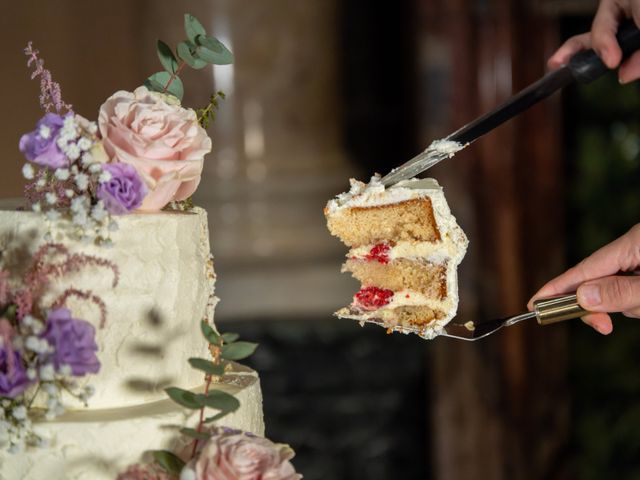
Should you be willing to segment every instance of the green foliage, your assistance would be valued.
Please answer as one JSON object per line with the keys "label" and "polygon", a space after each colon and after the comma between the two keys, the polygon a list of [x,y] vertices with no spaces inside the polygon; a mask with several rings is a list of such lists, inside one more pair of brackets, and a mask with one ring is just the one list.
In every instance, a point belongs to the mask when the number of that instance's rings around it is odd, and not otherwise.
{"label": "green foliage", "polygon": [[235,333],[224,333],[223,335],[222,333],[222,338],[225,344],[229,344],[234,342],[238,340],[239,338],[239,334]]}
{"label": "green foliage", "polygon": [[226,99],[225,95],[221,90],[210,96],[208,105],[202,108],[196,110],[197,117],[200,124],[204,129],[208,128],[209,124],[215,120],[215,116],[217,111],[219,107],[219,99]]}
{"label": "green foliage", "polygon": [[170,47],[167,44],[160,40],[157,40],[157,51],[158,57],[161,63],[165,70],[171,74],[176,73],[178,66],[178,62]]}
{"label": "green foliage", "polygon": [[197,397],[197,401],[203,406],[216,409],[222,412],[230,413],[237,410],[240,406],[240,402],[232,395],[220,390],[212,390],[204,394],[199,394]]}
{"label": "green foliage", "polygon": [[165,391],[170,398],[175,402],[184,407],[195,410],[199,409],[203,406],[198,399],[198,395],[186,390],[175,387],[170,387],[165,389]]}
{"label": "green foliage", "polygon": [[208,36],[202,24],[192,14],[184,14],[184,26],[187,40],[179,43],[175,54],[169,46],[159,39],[157,43],[157,51],[158,57],[165,71],[154,74],[145,81],[145,85],[150,90],[173,95],[182,100],[184,91],[182,81],[178,77],[186,64],[194,69],[201,69],[208,65],[226,65],[233,62],[233,54],[218,40],[214,37]]}
{"label": "green foliage", "polygon": [[181,459],[171,452],[164,450],[156,450],[152,452],[154,460],[166,471],[171,474],[179,475],[185,464]]}
{"label": "green foliage", "polygon": [[144,85],[150,90],[162,93],[168,93],[176,97],[180,100],[182,100],[184,92],[183,84],[179,77],[166,71],[158,72],[152,75],[145,80]]}
{"label": "green foliage", "polygon": [[201,331],[203,335],[207,342],[214,345],[218,345],[220,342],[220,337],[213,329],[209,324],[209,323],[203,320],[201,323]]}
{"label": "green foliage", "polygon": [[222,346],[221,353],[222,358],[229,360],[239,360],[244,359],[252,355],[255,351],[258,345],[255,343],[239,341],[234,343],[233,343]]}
{"label": "green foliage", "polygon": [[203,432],[198,432],[197,430],[190,428],[185,428],[187,427],[180,429],[180,432],[185,435],[195,439],[202,440],[206,440],[210,437],[209,436],[208,434]]}
{"label": "green foliage", "polygon": [[210,375],[220,376],[224,375],[225,369],[225,364],[219,364],[217,365],[210,361],[205,359],[199,358],[189,358],[189,362],[192,367],[202,371]]}

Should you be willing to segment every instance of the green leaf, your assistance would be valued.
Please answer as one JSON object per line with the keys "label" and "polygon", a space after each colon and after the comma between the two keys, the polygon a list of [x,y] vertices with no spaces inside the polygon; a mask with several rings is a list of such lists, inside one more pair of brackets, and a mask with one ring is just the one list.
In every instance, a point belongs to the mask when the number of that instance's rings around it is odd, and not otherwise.
{"label": "green leaf", "polygon": [[201,321],[201,330],[206,340],[211,344],[218,345],[220,342],[220,337],[206,321]]}
{"label": "green leaf", "polygon": [[171,73],[175,73],[178,67],[178,62],[173,53],[171,49],[167,44],[160,40],[157,40],[157,52],[160,62],[167,72]]}
{"label": "green leaf", "polygon": [[240,406],[239,400],[229,393],[219,390],[212,390],[205,394],[198,394],[198,402],[208,407],[223,411],[224,412],[232,412],[238,409]]}
{"label": "green leaf", "polygon": [[179,475],[185,465],[185,464],[181,459],[171,452],[163,450],[156,450],[152,452],[154,460],[165,470],[169,473]]}
{"label": "green leaf", "polygon": [[189,40],[194,43],[198,35],[206,35],[206,31],[202,25],[197,19],[197,18],[190,14],[184,14],[184,26],[186,34]]}
{"label": "green leaf", "polygon": [[192,409],[200,409],[203,405],[201,402],[200,404],[198,400],[199,395],[197,395],[189,391],[185,390],[175,387],[170,387],[165,389],[165,391],[170,398],[175,402],[187,408]]}
{"label": "green leaf", "polygon": [[204,68],[207,64],[207,62],[198,58],[193,56],[191,49],[193,45],[186,42],[180,42],[177,47],[177,53],[179,57],[183,60],[191,67],[195,69],[199,69]]}
{"label": "green leaf", "polygon": [[224,44],[214,37],[210,37],[203,35],[199,35],[196,39],[195,43],[198,45],[195,50],[196,56],[209,63],[220,65],[224,65],[233,63],[234,57],[232,53]]}
{"label": "green leaf", "polygon": [[[174,76],[169,85],[169,81],[172,76],[168,71],[156,72],[145,80],[144,84],[149,90],[168,93],[175,96],[181,101],[185,90],[184,89],[182,82],[178,76]],[[169,87],[166,87],[168,83]]]}
{"label": "green leaf", "polygon": [[221,352],[221,356],[228,360],[240,360],[248,357],[254,353],[258,345],[259,344],[248,342],[241,341],[222,346]]}
{"label": "green leaf", "polygon": [[224,375],[225,370],[225,366],[223,364],[217,365],[210,361],[205,359],[199,358],[189,358],[188,362],[189,362],[191,366],[208,374],[213,375],[220,376]]}
{"label": "green leaf", "polygon": [[180,432],[185,435],[199,440],[208,440],[210,437],[210,435],[204,432],[198,432],[197,430],[190,428],[183,428],[179,430],[181,431]]}
{"label": "green leaf", "polygon": [[210,423],[218,420],[233,412],[227,411],[222,411],[217,414],[210,417],[205,418],[202,423]]}
{"label": "green leaf", "polygon": [[235,333],[224,333],[226,334],[222,334],[222,338],[225,344],[229,344],[234,342],[238,340],[239,338],[239,334]]}

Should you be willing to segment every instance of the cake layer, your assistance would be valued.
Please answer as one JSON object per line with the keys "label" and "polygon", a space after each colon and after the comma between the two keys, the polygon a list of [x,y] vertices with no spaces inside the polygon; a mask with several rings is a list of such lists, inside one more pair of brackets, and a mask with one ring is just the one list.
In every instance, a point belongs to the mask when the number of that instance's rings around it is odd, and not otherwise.
{"label": "cake layer", "polygon": [[390,331],[397,331],[403,333],[415,333],[426,338],[432,338],[437,335],[439,329],[434,326],[446,317],[446,311],[433,307],[425,305],[402,305],[404,306],[385,307],[372,311],[365,311],[352,307],[343,308],[336,314],[341,317],[356,320],[362,323],[367,322],[382,325]]}
{"label": "cake layer", "polygon": [[339,238],[349,247],[380,243],[386,240],[407,240],[412,241],[435,242],[439,241],[441,237],[435,221],[431,200],[427,197],[423,197],[386,205],[360,206],[344,209],[328,217],[328,227],[331,233]]}
{"label": "cake layer", "polygon": [[403,259],[397,259],[384,264],[374,260],[347,259],[343,267],[343,271],[351,272],[354,278],[360,281],[363,285],[374,286],[395,291],[408,289],[418,292],[430,298],[441,300],[445,298],[447,294],[446,276],[447,264],[436,264],[426,261]]}
{"label": "cake layer", "polygon": [[[170,385],[191,389],[203,383],[203,374],[187,364],[188,357],[208,355],[199,326],[204,317],[212,318],[211,298],[214,279],[210,254],[206,212],[200,208],[192,212],[166,212],[128,215],[116,218],[120,229],[112,233],[113,247],[98,246],[61,237],[60,241],[73,252],[88,254],[109,260],[119,268],[119,285],[112,289],[113,273],[108,269],[88,266],[51,285],[43,302],[52,302],[69,286],[90,291],[103,300],[107,308],[106,324],[101,328],[99,310],[94,304],[72,298],[67,304],[76,318],[87,320],[95,325],[101,367],[98,374],[79,378],[80,385],[90,383],[95,389],[95,394],[90,400],[90,409],[114,408],[156,401],[164,398],[163,388]],[[48,226],[45,216],[30,212],[0,211],[0,250],[6,252],[2,262],[12,271],[29,265],[30,256],[44,241]],[[76,402],[71,397],[65,403]],[[54,241],[59,239],[54,230]]]}
{"label": "cake layer", "polygon": [[[184,439],[179,436],[179,429],[187,425],[193,428],[198,422],[198,411],[186,410],[169,400],[164,400],[136,406],[112,409],[70,412],[52,422],[42,422],[35,425],[37,431],[50,441],[50,445],[43,448],[33,448],[25,452],[10,454],[5,451],[0,451],[0,480],[113,480],[130,465],[143,459],[145,451],[160,449],[176,451],[184,444]],[[264,424],[262,410],[262,398],[259,379],[256,373],[239,366],[225,384],[215,384],[210,387],[233,394],[242,403],[239,410],[225,417],[215,424],[251,432],[260,436],[264,435]]]}

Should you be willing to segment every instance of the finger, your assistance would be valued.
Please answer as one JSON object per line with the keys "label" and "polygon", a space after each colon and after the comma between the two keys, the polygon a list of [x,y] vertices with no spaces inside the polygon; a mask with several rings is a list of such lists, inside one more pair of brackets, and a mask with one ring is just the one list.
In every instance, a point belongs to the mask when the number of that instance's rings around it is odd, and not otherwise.
{"label": "finger", "polygon": [[590,33],[585,33],[570,38],[550,57],[547,63],[550,69],[556,69],[568,63],[569,59],[577,52],[591,48],[591,44]]}
{"label": "finger", "polygon": [[623,63],[618,72],[619,81],[621,84],[625,84],[631,82],[640,78],[640,51],[637,51]]}
{"label": "finger", "polygon": [[640,277],[634,276],[611,276],[587,282],[579,286],[577,290],[577,298],[580,305],[587,310],[594,312],[615,312],[630,311],[640,308]]}
{"label": "finger", "polygon": [[591,313],[582,317],[582,321],[593,328],[598,332],[604,335],[607,335],[611,333],[613,329],[612,321],[609,315],[605,313]]}
{"label": "finger", "polygon": [[622,312],[624,316],[631,318],[640,318],[640,308],[639,308],[632,310],[628,311],[624,311]]}
{"label": "finger", "polygon": [[592,46],[608,68],[614,68],[618,66],[622,57],[622,53],[620,48],[616,39],[616,35],[620,19],[625,12],[622,9],[618,2],[614,0],[602,0],[593,21],[591,33]]}
{"label": "finger", "polygon": [[535,299],[576,291],[578,286],[590,280],[612,275],[620,271],[628,271],[635,268],[634,262],[640,261],[638,250],[638,245],[640,241],[640,228],[636,225],[629,232],[598,250],[578,264],[544,285],[532,298],[529,303],[530,307]]}

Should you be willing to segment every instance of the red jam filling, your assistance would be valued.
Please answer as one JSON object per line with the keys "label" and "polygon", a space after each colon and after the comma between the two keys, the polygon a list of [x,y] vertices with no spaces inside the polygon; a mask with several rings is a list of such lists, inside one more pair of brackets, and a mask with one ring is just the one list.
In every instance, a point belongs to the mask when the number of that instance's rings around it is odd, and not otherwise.
{"label": "red jam filling", "polygon": [[382,307],[390,303],[391,299],[394,295],[394,291],[375,287],[363,287],[354,297],[354,302],[363,309],[374,310]]}
{"label": "red jam filling", "polygon": [[389,263],[389,258],[388,254],[391,248],[388,244],[380,243],[373,246],[369,252],[364,258],[368,261],[376,260],[380,263],[385,264]]}

